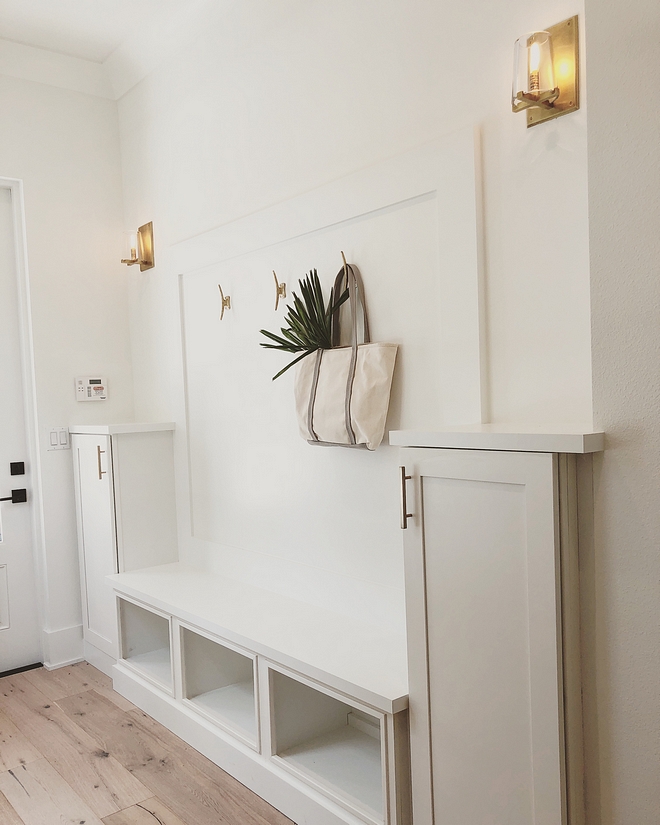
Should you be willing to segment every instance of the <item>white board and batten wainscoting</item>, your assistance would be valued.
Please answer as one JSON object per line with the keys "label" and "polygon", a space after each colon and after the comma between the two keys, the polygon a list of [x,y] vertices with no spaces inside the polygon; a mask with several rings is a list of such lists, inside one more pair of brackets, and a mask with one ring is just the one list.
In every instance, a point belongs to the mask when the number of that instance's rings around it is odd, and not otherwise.
{"label": "white board and batten wainscoting", "polygon": [[[283,323],[284,303],[276,313],[273,269],[290,294],[309,270],[316,268],[327,294],[342,263],[341,252],[361,270],[373,340],[399,344],[387,428],[437,427],[439,422],[480,421],[484,404],[482,354],[479,140],[471,127],[174,246],[163,254],[168,272],[179,275],[183,373],[180,413],[177,418],[177,466],[189,484],[179,482],[180,560],[386,627],[401,635],[405,624],[403,561],[398,530],[397,450],[385,444],[375,451],[310,447],[299,435],[293,401],[293,370],[272,382],[272,378],[292,357],[260,347],[260,329],[278,331]],[[232,305],[220,322],[220,286]]]}

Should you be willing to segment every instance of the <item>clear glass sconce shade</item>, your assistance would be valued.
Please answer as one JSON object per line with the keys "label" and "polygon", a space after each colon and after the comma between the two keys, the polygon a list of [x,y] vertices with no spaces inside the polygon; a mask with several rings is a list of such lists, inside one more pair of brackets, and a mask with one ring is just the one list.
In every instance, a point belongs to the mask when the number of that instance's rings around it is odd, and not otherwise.
{"label": "clear glass sconce shade", "polygon": [[124,238],[123,259],[127,260],[136,261],[138,260],[138,237],[136,231],[124,232]]}
{"label": "clear glass sconce shade", "polygon": [[520,99],[521,94],[530,99],[538,99],[546,96],[555,89],[555,81],[553,67],[551,35],[547,31],[531,32],[515,41],[514,52],[514,63],[512,97],[513,104]]}
{"label": "clear glass sconce shade", "polygon": [[124,233],[124,256],[120,262],[130,266],[139,264],[140,271],[151,269],[155,266],[154,259],[154,246],[153,223],[149,222],[137,228],[137,231],[132,231]]}

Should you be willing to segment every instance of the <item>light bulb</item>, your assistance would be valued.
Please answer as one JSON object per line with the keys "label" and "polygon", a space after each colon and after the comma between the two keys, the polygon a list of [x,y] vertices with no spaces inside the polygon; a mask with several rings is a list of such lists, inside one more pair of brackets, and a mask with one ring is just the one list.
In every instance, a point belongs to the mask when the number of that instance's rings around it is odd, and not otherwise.
{"label": "light bulb", "polygon": [[540,48],[538,42],[533,42],[530,47],[530,51],[529,62],[530,72],[536,72],[539,70],[540,62]]}
{"label": "light bulb", "polygon": [[529,86],[530,92],[538,92],[540,88],[540,79],[539,75],[540,59],[540,48],[538,42],[534,41],[530,46],[529,51]]}

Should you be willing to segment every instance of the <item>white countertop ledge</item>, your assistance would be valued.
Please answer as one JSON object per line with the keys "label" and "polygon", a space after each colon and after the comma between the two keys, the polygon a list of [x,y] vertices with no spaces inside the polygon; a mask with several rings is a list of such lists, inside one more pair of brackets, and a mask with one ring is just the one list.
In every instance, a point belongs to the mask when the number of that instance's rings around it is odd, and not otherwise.
{"label": "white countertop ledge", "polygon": [[376,626],[224,576],[199,570],[179,562],[106,577],[117,593],[172,615],[185,622],[234,643],[385,712],[396,712],[408,707],[408,685],[405,628],[398,634],[389,633]]}
{"label": "white countertop ledge", "polygon": [[440,431],[395,430],[389,432],[389,442],[392,446],[514,451],[582,454],[603,451],[605,434],[587,427],[549,427],[493,424],[447,427]]}
{"label": "white countertop ledge", "polygon": [[156,423],[129,423],[109,425],[92,424],[90,425],[70,425],[69,430],[70,434],[80,434],[103,435],[138,433],[164,431],[171,431],[175,430],[176,426],[174,422]]}

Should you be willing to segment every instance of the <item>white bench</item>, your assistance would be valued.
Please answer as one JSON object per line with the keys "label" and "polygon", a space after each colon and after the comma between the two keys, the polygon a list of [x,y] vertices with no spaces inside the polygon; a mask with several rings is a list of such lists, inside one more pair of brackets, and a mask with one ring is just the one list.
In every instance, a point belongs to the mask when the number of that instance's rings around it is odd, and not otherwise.
{"label": "white bench", "polygon": [[369,823],[376,825],[410,825],[408,702],[405,629],[397,636],[369,624],[240,582],[175,563],[108,577],[117,593],[120,660],[112,671],[117,690],[299,824],[326,825]]}

